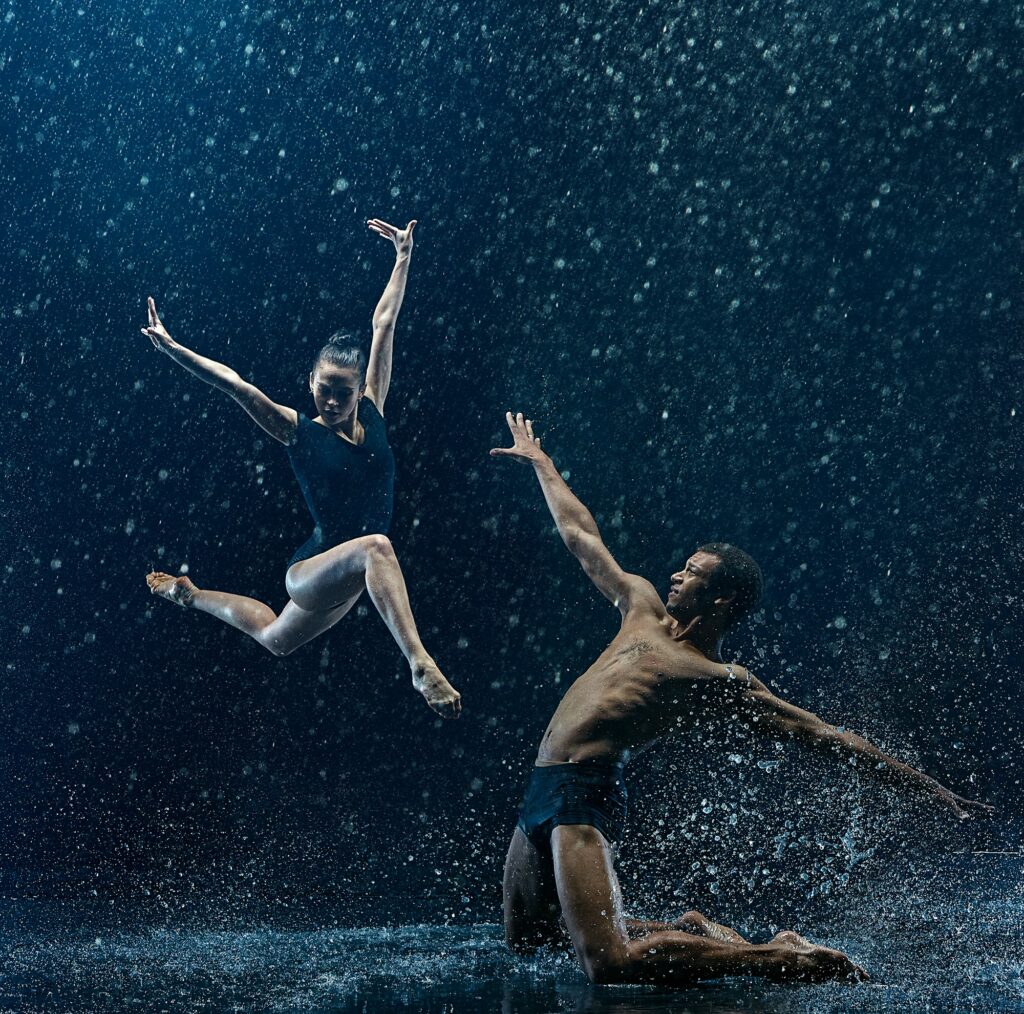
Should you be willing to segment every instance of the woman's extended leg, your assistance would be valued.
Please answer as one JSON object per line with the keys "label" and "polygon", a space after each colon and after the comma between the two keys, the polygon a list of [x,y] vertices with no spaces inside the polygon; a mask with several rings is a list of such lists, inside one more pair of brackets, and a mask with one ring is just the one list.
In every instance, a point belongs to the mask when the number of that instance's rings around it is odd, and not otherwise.
{"label": "woman's extended leg", "polygon": [[445,717],[457,717],[461,710],[460,695],[452,688],[420,641],[412,615],[402,574],[389,539],[384,536],[376,535],[357,538],[290,567],[285,582],[292,598],[279,615],[261,601],[237,595],[197,588],[190,579],[155,572],[146,577],[152,592],[178,604],[208,613],[249,635],[276,655],[286,655],[332,626],[349,611],[365,587],[410,665],[415,688],[422,693],[429,706]]}
{"label": "woman's extended leg", "polygon": [[286,576],[287,589],[293,601],[304,609],[318,609],[364,585],[376,607],[410,666],[414,686],[425,698],[429,706],[444,717],[455,718],[461,713],[460,695],[451,687],[420,640],[412,613],[402,572],[390,540],[385,535],[365,536],[349,541],[292,566]]}
{"label": "woman's extended leg", "polygon": [[348,612],[358,599],[362,589],[333,608],[315,611],[304,610],[290,600],[279,616],[267,605],[255,599],[230,593],[198,588],[189,578],[154,572],[146,576],[151,592],[180,605],[210,614],[252,637],[274,655],[285,656],[330,628]]}

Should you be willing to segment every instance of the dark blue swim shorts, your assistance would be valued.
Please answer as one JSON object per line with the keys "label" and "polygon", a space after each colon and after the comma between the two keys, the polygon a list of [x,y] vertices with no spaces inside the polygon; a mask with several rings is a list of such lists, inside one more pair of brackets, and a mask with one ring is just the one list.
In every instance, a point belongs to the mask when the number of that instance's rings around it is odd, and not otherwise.
{"label": "dark blue swim shorts", "polygon": [[555,826],[579,824],[593,826],[611,843],[617,843],[621,838],[627,811],[627,792],[623,776],[624,765],[604,762],[584,762],[534,767],[525,792],[517,826],[538,849],[547,853],[551,832]]}

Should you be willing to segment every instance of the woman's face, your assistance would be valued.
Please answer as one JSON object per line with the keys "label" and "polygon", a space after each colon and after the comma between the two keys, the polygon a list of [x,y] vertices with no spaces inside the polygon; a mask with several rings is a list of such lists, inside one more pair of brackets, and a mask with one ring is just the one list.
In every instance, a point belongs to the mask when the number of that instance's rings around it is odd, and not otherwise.
{"label": "woman's face", "polygon": [[365,388],[365,384],[356,368],[320,363],[310,376],[310,387],[318,412],[329,426],[342,423],[351,417]]}

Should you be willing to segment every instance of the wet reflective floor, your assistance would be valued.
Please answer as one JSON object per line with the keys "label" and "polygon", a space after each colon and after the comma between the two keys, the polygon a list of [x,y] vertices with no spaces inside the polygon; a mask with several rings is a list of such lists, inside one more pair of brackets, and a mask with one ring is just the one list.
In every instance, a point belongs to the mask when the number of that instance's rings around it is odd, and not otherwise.
{"label": "wet reflective floor", "polygon": [[5,902],[0,1004],[3,1011],[328,1011],[533,1012],[578,1011],[651,1012],[879,1012],[1024,1011],[1022,907],[1019,895],[1003,884],[1004,897],[963,899],[952,905],[940,896],[903,912],[884,904],[869,925],[854,933],[819,927],[819,937],[848,951],[871,970],[877,981],[868,985],[778,986],[752,980],[712,983],[688,991],[590,986],[569,956],[546,955],[530,961],[514,958],[505,949],[497,925],[282,930],[267,926],[237,930],[175,929],[171,927],[124,929],[125,910],[119,911],[118,929],[101,928],[105,920],[78,903]]}

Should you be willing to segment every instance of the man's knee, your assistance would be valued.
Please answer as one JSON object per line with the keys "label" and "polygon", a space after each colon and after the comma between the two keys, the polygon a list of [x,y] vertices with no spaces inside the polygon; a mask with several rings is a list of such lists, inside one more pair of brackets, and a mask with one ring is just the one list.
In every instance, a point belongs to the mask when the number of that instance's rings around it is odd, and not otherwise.
{"label": "man's knee", "polygon": [[560,912],[556,905],[546,906],[542,913],[535,913],[531,916],[520,911],[511,913],[506,910],[504,921],[504,937],[509,950],[520,955],[530,954],[539,949],[554,946],[566,940],[559,921]]}
{"label": "man's knee", "polygon": [[581,962],[585,973],[592,983],[600,985],[609,985],[630,982],[633,962],[626,948],[612,950],[602,950],[591,952],[584,952]]}
{"label": "man's knee", "polygon": [[509,950],[518,955],[527,955],[531,954],[542,946],[537,934],[526,931],[517,924],[506,921],[505,928],[505,941]]}

